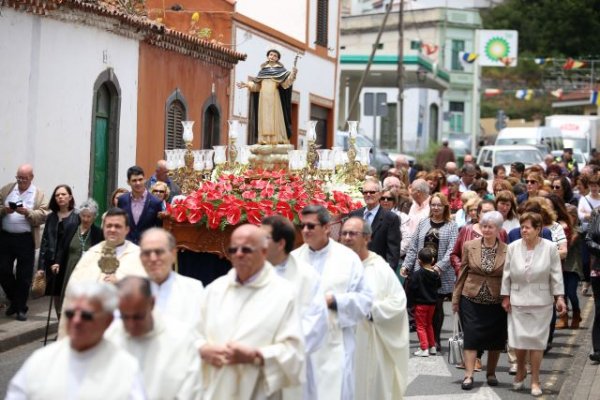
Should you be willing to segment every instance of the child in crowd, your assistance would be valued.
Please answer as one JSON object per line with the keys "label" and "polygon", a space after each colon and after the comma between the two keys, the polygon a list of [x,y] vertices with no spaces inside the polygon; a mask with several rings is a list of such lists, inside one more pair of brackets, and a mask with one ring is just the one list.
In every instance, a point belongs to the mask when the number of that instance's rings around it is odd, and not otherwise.
{"label": "child in crowd", "polygon": [[436,354],[436,346],[432,322],[437,298],[437,291],[441,286],[441,280],[439,274],[433,270],[434,257],[432,249],[425,247],[418,252],[418,259],[419,267],[411,275],[410,284],[415,306],[415,313],[416,329],[420,344],[420,349],[413,353],[415,356],[426,357]]}

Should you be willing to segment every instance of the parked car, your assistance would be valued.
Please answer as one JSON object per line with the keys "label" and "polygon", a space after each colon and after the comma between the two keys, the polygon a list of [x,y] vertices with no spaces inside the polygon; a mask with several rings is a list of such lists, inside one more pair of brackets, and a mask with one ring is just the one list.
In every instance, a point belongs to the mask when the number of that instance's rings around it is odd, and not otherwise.
{"label": "parked car", "polygon": [[[381,172],[382,168],[387,165],[391,169],[394,165],[393,160],[389,157],[388,153],[376,148],[373,142],[367,137],[359,133],[356,138],[356,145],[359,147],[371,147],[370,156],[370,165],[376,168],[378,173]],[[340,131],[336,132],[334,146],[341,146],[346,152],[348,149],[348,132]]]}
{"label": "parked car", "polygon": [[493,175],[493,167],[497,165],[504,165],[508,174],[510,171],[510,165],[514,162],[522,162],[527,167],[537,164],[542,165],[543,161],[543,156],[539,149],[534,146],[524,145],[493,145],[489,146],[484,146],[481,148],[477,158],[477,164],[481,167],[482,171],[486,171],[491,178]]}
{"label": "parked car", "polygon": [[[578,166],[578,169],[580,172],[587,163],[585,156],[580,149],[573,149],[573,157],[575,161],[576,161]],[[551,152],[551,153],[555,158],[562,157],[563,151],[561,150],[556,150]]]}

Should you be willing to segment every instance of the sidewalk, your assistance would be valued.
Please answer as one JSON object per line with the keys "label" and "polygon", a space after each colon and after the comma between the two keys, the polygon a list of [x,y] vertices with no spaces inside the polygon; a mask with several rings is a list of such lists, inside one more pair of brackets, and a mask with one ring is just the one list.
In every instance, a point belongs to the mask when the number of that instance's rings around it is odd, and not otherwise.
{"label": "sidewalk", "polygon": [[568,400],[572,399],[583,400],[596,400],[600,399],[600,364],[592,362],[588,356],[592,351],[591,333],[594,317],[594,301],[592,297],[587,297],[588,301],[585,303],[581,303],[582,309],[582,326],[584,329],[584,334],[579,336],[579,348],[575,354],[571,365],[562,370],[567,376],[561,388],[557,399],[562,400]]}
{"label": "sidewalk", "polygon": [[[8,317],[5,314],[6,308],[0,309],[0,353],[7,351],[20,345],[25,344],[38,339],[43,339],[45,332],[50,298],[46,296],[35,300],[29,300],[28,303],[29,310],[27,315],[28,319],[23,322],[15,320],[14,316]],[[57,320],[53,310],[50,325],[49,338],[53,339],[56,334],[57,328]]]}

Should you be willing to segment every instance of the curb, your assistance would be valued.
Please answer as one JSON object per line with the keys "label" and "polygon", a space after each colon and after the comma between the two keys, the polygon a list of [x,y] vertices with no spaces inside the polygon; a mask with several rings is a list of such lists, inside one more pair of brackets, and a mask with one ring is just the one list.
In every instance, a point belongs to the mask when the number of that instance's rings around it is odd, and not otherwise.
{"label": "curb", "polygon": [[[593,311],[590,311],[584,319],[585,325],[589,327],[588,329],[580,330],[577,335],[577,342],[582,344],[573,359],[572,364],[566,370],[568,373],[561,387],[556,400],[568,400],[572,399],[579,385],[588,357],[591,341],[591,329],[593,322]],[[587,304],[583,307],[587,309],[591,303],[591,310],[593,310],[594,301],[592,297],[589,297]],[[583,338],[579,337],[583,334]]]}
{"label": "curb", "polygon": [[[33,341],[44,338],[46,328],[45,325],[21,333],[16,335],[7,337],[0,341],[0,353],[2,353]],[[59,324],[55,321],[50,323],[49,331],[49,335],[52,340],[54,338],[50,335],[55,335]]]}

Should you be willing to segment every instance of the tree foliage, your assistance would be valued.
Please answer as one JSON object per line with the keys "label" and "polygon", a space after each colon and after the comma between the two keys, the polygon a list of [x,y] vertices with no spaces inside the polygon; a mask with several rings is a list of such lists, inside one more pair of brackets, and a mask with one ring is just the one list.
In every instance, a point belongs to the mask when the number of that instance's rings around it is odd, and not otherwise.
{"label": "tree foliage", "polygon": [[[600,59],[600,41],[596,39],[600,33],[600,0],[507,0],[499,6],[481,12],[484,29],[510,29],[519,31],[519,60],[516,68],[486,68],[482,69],[483,87],[499,88],[505,91],[504,95],[488,99],[482,98],[481,117],[495,117],[497,110],[503,109],[510,118],[536,119],[553,113],[551,103],[556,100],[550,96],[548,88],[528,102],[514,98],[514,91],[520,89],[539,89],[544,87],[544,68],[534,63],[533,59],[537,57],[547,57],[585,59]],[[565,71],[565,76],[569,76],[571,72]]]}
{"label": "tree foliage", "polygon": [[541,56],[563,56],[584,58],[600,55],[600,41],[596,40],[600,31],[600,0],[507,0],[502,4],[482,13],[483,25],[485,29],[513,29],[519,31],[519,53],[528,52]]}

